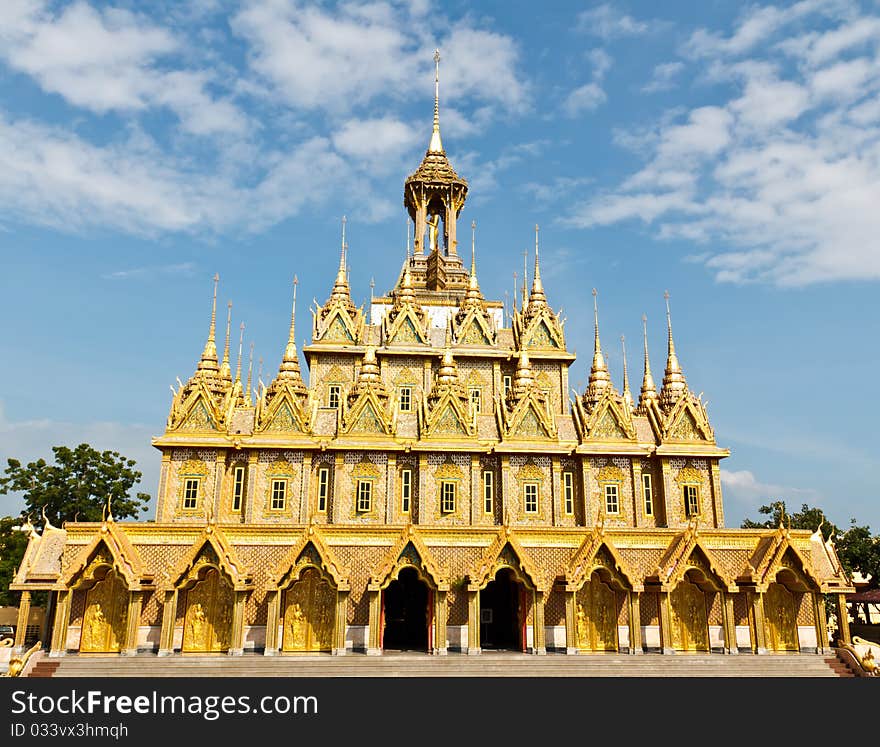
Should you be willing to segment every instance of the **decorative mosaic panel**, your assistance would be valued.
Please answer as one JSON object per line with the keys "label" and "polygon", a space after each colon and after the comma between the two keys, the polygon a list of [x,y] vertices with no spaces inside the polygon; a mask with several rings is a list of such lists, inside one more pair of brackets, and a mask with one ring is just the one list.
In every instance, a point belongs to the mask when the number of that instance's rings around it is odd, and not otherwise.
{"label": "decorative mosaic panel", "polygon": [[349,602],[347,614],[349,625],[367,625],[369,621],[369,595],[367,591],[367,585],[372,573],[384,559],[391,547],[333,547],[334,553],[342,566],[350,570],[350,587]]}
{"label": "decorative mosaic panel", "polygon": [[565,625],[565,601],[566,593],[563,586],[554,586],[551,592],[546,596],[544,618],[545,626],[560,626]]}
{"label": "decorative mosaic panel", "polygon": [[801,626],[814,625],[814,620],[813,607],[811,594],[801,592],[799,593],[795,592],[795,599],[797,606],[797,624]]}
{"label": "decorative mosaic panel", "polygon": [[749,621],[748,612],[749,607],[746,593],[738,593],[733,595],[733,611],[735,625],[742,626],[748,625]]}
{"label": "decorative mosaic panel", "polygon": [[628,625],[629,620],[628,617],[627,593],[623,592],[615,591],[615,599],[617,607],[617,624],[620,626]]}
{"label": "decorative mosaic panel", "polygon": [[72,595],[70,611],[70,625],[77,626],[81,626],[85,608],[85,603],[87,594],[87,590],[75,590]]}
{"label": "decorative mosaic panel", "polygon": [[640,593],[640,624],[644,626],[659,625],[659,601],[657,593],[653,592]]}
{"label": "decorative mosaic panel", "polygon": [[267,593],[265,588],[269,575],[283,559],[290,550],[290,546],[267,546],[246,545],[234,547],[241,564],[253,574],[254,588],[246,597],[244,620],[245,625],[265,625],[267,618]]}
{"label": "decorative mosaic panel", "polygon": [[723,616],[721,594],[717,593],[706,593],[706,601],[708,616],[708,625],[721,625],[723,622]]}
{"label": "decorative mosaic panel", "polygon": [[160,602],[160,595],[154,592],[149,592],[144,595],[141,612],[140,625],[149,626],[157,626],[161,625],[163,605]]}

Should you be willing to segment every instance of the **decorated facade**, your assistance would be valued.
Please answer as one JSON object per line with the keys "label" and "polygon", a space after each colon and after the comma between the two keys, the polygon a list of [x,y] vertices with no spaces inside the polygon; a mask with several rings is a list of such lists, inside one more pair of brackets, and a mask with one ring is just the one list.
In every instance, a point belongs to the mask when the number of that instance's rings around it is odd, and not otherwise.
{"label": "decorated facade", "polygon": [[32,591],[50,591],[49,655],[154,652],[160,656],[204,654],[380,653],[403,649],[439,654],[505,649],[537,653],[822,652],[828,647],[825,595],[852,591],[833,548],[818,531],[725,529],[719,464],[730,452],[717,444],[703,398],[692,393],[677,356],[667,298],[668,355],[660,386],[655,385],[645,332],[642,385],[636,399],[625,368],[620,391],[610,377],[600,338],[597,296],[593,291],[595,338],[588,386],[572,399],[564,323],[542,282],[537,226],[533,276],[511,311],[481,294],[472,227],[469,266],[463,262],[458,229],[469,185],[453,168],[441,142],[437,88],[432,135],[423,161],[404,183],[404,205],[413,223],[413,246],[390,292],[363,308],[351,301],[344,227],[338,271],[325,303],[312,311],[310,343],[302,350],[309,372],[305,382],[295,341],[296,299],[280,367],[267,387],[242,381],[241,342],[236,373],[230,368],[230,318],[222,358],[216,343],[217,278],[207,341],[192,377],[175,390],[164,433],[152,442],[163,453],[154,522],[114,522],[111,506],[104,521],[35,529],[14,584],[26,613]]}

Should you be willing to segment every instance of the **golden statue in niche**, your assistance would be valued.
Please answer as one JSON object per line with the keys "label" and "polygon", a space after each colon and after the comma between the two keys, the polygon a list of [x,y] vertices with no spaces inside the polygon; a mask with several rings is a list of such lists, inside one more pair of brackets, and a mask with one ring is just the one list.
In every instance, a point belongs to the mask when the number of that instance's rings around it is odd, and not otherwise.
{"label": "golden statue in niche", "polygon": [[794,595],[782,584],[774,582],[770,584],[764,595],[764,605],[768,648],[773,651],[799,651],[796,603]]}
{"label": "golden statue in niche", "polygon": [[672,642],[674,649],[684,651],[709,651],[708,628],[708,621],[705,594],[698,586],[683,578],[669,596]]}
{"label": "golden statue in niche", "polygon": [[330,651],[333,647],[333,633],[335,621],[335,591],[316,568],[310,567],[303,571],[299,579],[290,586],[285,593],[283,625],[282,651]]}
{"label": "golden statue in niche", "polygon": [[439,224],[440,218],[439,214],[434,214],[427,222],[429,234],[429,241],[430,253],[439,250]]}
{"label": "golden statue in niche", "polygon": [[84,653],[115,653],[120,651],[125,643],[128,608],[128,592],[125,582],[112,569],[108,569],[106,575],[95,583],[87,593],[80,645],[80,651]]}
{"label": "golden statue in niche", "polygon": [[182,651],[187,652],[222,652],[229,649],[232,630],[232,611],[234,604],[234,593],[231,583],[218,569],[210,566],[200,574],[200,579],[187,593],[187,597]]}

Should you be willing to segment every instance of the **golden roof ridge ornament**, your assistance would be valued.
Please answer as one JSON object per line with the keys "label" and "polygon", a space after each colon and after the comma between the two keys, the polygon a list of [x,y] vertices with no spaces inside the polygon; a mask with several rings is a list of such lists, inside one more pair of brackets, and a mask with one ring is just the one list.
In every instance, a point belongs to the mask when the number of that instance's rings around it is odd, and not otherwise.
{"label": "golden roof ridge ornament", "polygon": [[249,364],[245,400],[246,407],[251,407],[252,403],[252,397],[251,393],[252,387],[253,360],[254,350],[254,343],[252,340],[250,344]]}
{"label": "golden roof ridge ornament", "polygon": [[533,307],[548,305],[540,274],[539,255],[539,226],[535,223],[535,265],[533,281],[528,303],[530,313]]}

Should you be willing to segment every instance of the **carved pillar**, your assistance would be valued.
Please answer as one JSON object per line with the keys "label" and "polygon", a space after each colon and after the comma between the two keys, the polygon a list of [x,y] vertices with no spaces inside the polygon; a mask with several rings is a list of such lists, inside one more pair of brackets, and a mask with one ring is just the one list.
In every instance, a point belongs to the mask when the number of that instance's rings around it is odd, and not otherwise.
{"label": "carved pillar", "polygon": [[629,647],[629,653],[635,655],[643,654],[643,645],[641,633],[640,597],[638,591],[628,591],[628,598]]}
{"label": "carved pillar", "polygon": [[267,617],[265,639],[264,656],[274,656],[278,654],[279,647],[278,634],[280,601],[282,593],[281,590],[275,589],[267,591]]}
{"label": "carved pillar", "polygon": [[534,602],[533,639],[533,653],[540,655],[546,655],[546,638],[544,620],[544,606],[545,592],[542,590],[535,590],[533,597]]}
{"label": "carved pillar", "polygon": [[566,654],[570,655],[574,655],[578,653],[577,638],[577,633],[575,623],[575,592],[573,588],[566,586],[565,597],[565,618],[566,640]]}
{"label": "carved pillar", "polygon": [[817,648],[816,654],[824,654],[828,652],[828,643],[827,624],[824,597],[820,592],[813,592],[812,594],[814,623],[816,632]]}
{"label": "carved pillar", "polygon": [[164,591],[164,597],[160,638],[158,656],[171,656],[174,652],[174,637],[178,598],[178,593],[177,589],[173,589]]}
{"label": "carved pillar", "polygon": [[337,591],[336,602],[336,627],[332,654],[339,656],[345,655],[347,650],[346,645],[347,616],[348,604],[348,600],[350,592],[348,589],[341,589]]}
{"label": "carved pillar", "polygon": [[483,512],[482,479],[482,472],[480,468],[480,455],[476,453],[471,454],[470,487],[471,496],[470,503],[470,513],[469,522],[471,526],[477,523],[482,523]]}
{"label": "carved pillar", "polygon": [[426,206],[423,200],[418,203],[416,210],[415,226],[414,245],[414,253],[417,255],[424,255],[424,236],[426,228]]}
{"label": "carved pillar", "polygon": [[42,617],[39,635],[40,642],[45,646],[50,643],[51,635],[51,627],[56,609],[57,605],[57,592],[53,591],[48,591],[48,601],[46,609]]}
{"label": "carved pillar", "polygon": [[335,456],[332,483],[332,498],[331,507],[332,523],[337,523],[344,522],[346,515],[352,508],[351,504],[352,496],[342,491],[342,487],[344,475],[344,452],[338,451]]}
{"label": "carved pillar", "polygon": [[163,450],[160,471],[159,488],[157,496],[156,522],[161,524],[165,519],[166,490],[169,470],[170,470],[171,454],[171,450]]}
{"label": "carved pillar", "polygon": [[551,455],[551,493],[552,497],[551,504],[551,525],[558,526],[562,524],[561,517],[565,515],[564,506],[564,499],[562,487],[562,474],[561,461],[559,455]]}
{"label": "carved pillar", "polygon": [[248,592],[236,590],[233,609],[233,615],[230,647],[227,653],[230,656],[239,656],[243,654],[244,624],[245,598]]}
{"label": "carved pillar", "polygon": [[382,651],[381,646],[381,601],[382,591],[377,587],[373,588],[368,588],[369,602],[369,624],[367,634],[367,655],[381,655]]}
{"label": "carved pillar", "polygon": [[[501,478],[498,493],[498,497],[501,501],[501,508],[502,524],[508,524],[511,520],[509,510],[511,506],[517,505],[515,495],[514,497],[510,466],[510,457],[507,455],[502,455],[501,460]],[[513,517],[514,522],[517,517]]]}
{"label": "carved pillar", "polygon": [[723,505],[721,489],[720,467],[717,459],[712,461],[710,469],[710,481],[712,493],[712,501],[715,523],[715,527],[724,527]]}
{"label": "carved pillar", "polygon": [[[682,522],[682,517],[681,512],[673,512],[673,507],[669,499],[670,495],[670,487],[672,483],[670,462],[668,458],[664,457],[661,460],[661,473],[662,477],[659,488],[656,492],[655,501],[662,501],[663,511],[666,526],[679,526]],[[655,517],[657,514],[657,506],[655,506]]]}
{"label": "carved pillar", "polygon": [[839,628],[838,633],[839,641],[848,644],[852,643],[848,617],[848,611],[844,594],[836,594],[836,602],[838,622]]}
{"label": "carved pillar", "polygon": [[310,514],[317,510],[317,498],[311,494],[311,484],[312,470],[310,454],[306,452],[303,457],[301,468],[300,493],[300,505],[299,518],[300,522],[304,524],[308,522]]}
{"label": "carved pillar", "polygon": [[247,481],[246,484],[246,503],[244,507],[245,523],[252,523],[254,519],[254,507],[256,491],[256,482],[258,459],[259,451],[254,449],[249,451],[248,456]]}
{"label": "carved pillar", "polygon": [[54,624],[53,629],[51,646],[49,656],[53,658],[65,656],[67,647],[67,637],[70,613],[70,607],[72,592],[70,589],[66,589],[58,591],[58,599]]}
{"label": "carved pillar", "polygon": [[397,486],[398,481],[397,462],[395,453],[391,453],[387,456],[386,479],[386,484],[385,497],[386,495],[385,520],[386,524],[391,524],[395,523],[396,517],[400,511]]}
{"label": "carved pillar", "polygon": [[637,455],[630,459],[632,480],[633,498],[633,520],[635,528],[648,524],[645,512],[645,508],[644,491],[641,474],[641,460]]}
{"label": "carved pillar", "polygon": [[478,588],[469,586],[468,589],[468,638],[467,655],[477,655],[481,653],[480,642],[480,593]]}
{"label": "carved pillar", "polygon": [[765,622],[763,604],[763,593],[754,590],[751,594],[753,621],[752,632],[753,636],[752,645],[756,654],[766,654]]}
{"label": "carved pillar", "polygon": [[435,636],[433,653],[439,655],[447,655],[448,651],[447,630],[447,619],[448,615],[447,600],[447,589],[439,589],[434,592]]}
{"label": "carved pillar", "polygon": [[[414,501],[417,497],[418,505],[411,503],[410,510],[410,514],[414,519],[413,523],[416,524],[431,522],[427,512],[427,506],[431,504],[427,501],[428,473],[428,455],[422,452],[418,457],[418,495],[413,497]],[[436,512],[436,502],[434,502],[435,510]]]}
{"label": "carved pillar", "polygon": [[226,465],[226,456],[224,450],[218,449],[216,453],[215,475],[213,503],[213,516],[217,522],[221,519],[223,487]]}
{"label": "carved pillar", "polygon": [[445,223],[447,242],[447,254],[451,256],[455,256],[457,252],[457,239],[456,235],[457,211],[457,207],[454,200],[450,199],[449,201],[444,201],[446,204],[446,212]]}
{"label": "carved pillar", "polygon": [[732,594],[726,591],[721,591],[722,609],[722,617],[724,648],[724,653],[734,655],[738,654],[738,647],[736,639],[736,631],[734,611],[734,602]]}
{"label": "carved pillar", "polygon": [[21,594],[14,641],[14,653],[21,653],[24,649],[26,631],[31,603],[31,592],[24,590]]}
{"label": "carved pillar", "polygon": [[675,654],[672,640],[671,617],[670,600],[668,591],[662,590],[659,594],[660,620],[661,652],[664,654]]}
{"label": "carved pillar", "polygon": [[594,526],[597,521],[597,510],[592,501],[592,485],[591,462],[589,457],[582,457],[581,462],[584,508],[584,526]]}
{"label": "carved pillar", "polygon": [[143,592],[137,590],[129,592],[126,639],[120,652],[124,656],[133,656],[137,654],[138,646],[138,635],[139,631],[143,596]]}

